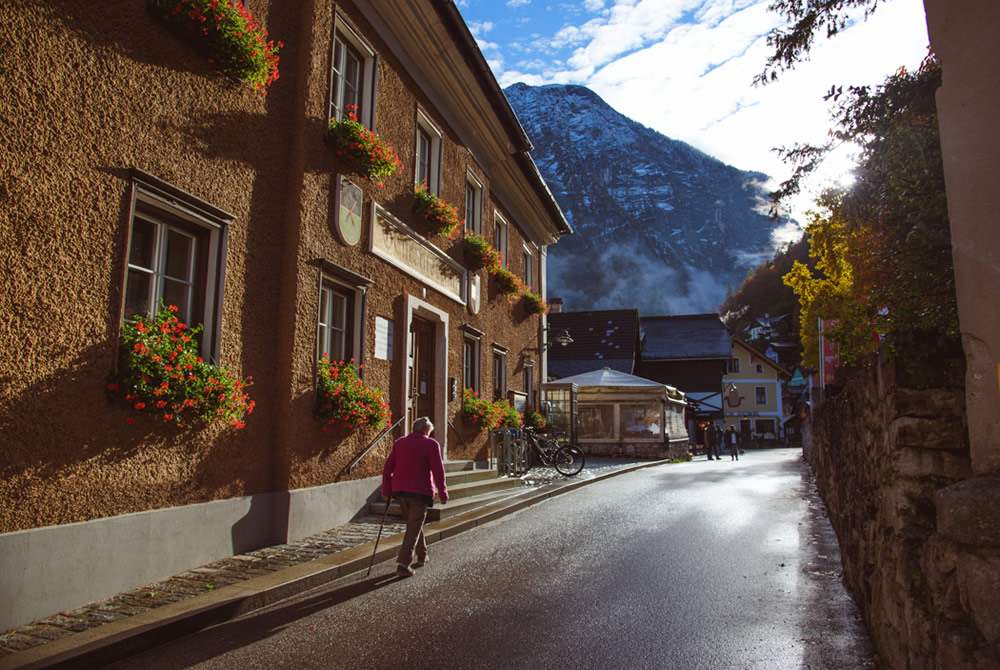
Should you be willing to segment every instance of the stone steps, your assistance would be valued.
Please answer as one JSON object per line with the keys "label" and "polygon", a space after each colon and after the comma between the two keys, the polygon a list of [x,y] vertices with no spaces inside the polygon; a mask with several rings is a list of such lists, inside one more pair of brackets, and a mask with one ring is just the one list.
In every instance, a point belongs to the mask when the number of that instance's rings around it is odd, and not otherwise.
{"label": "stone steps", "polygon": [[[450,461],[445,463],[446,479],[450,502],[444,505],[436,500],[435,506],[428,510],[427,521],[434,521],[449,517],[508,497],[520,491],[523,483],[518,478],[499,477],[495,469],[487,468],[485,462],[463,461]],[[386,510],[386,501],[378,501],[369,504],[369,513],[382,516]],[[389,505],[388,516],[401,517],[400,506],[394,501]]]}

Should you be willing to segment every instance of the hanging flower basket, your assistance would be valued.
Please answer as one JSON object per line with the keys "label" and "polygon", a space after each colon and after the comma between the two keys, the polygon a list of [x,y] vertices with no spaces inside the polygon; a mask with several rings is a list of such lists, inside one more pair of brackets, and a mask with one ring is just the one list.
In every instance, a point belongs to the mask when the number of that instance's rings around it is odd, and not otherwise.
{"label": "hanging flower basket", "polygon": [[245,426],[244,418],[253,411],[255,404],[244,391],[253,379],[241,380],[226,368],[206,363],[197,354],[197,341],[195,337],[202,327],[189,328],[175,316],[176,306],[162,307],[153,318],[139,316],[134,322],[123,325],[121,334],[119,368],[106,388],[114,395],[123,395],[131,410],[127,423],[136,423],[136,417],[153,417],[184,427],[196,422],[226,421],[239,429]]}
{"label": "hanging flower basket", "polygon": [[452,238],[460,231],[464,223],[458,216],[457,209],[427,190],[425,185],[421,184],[414,187],[414,200],[412,209],[415,214],[425,220],[438,234],[442,234]]}
{"label": "hanging flower basket", "polygon": [[329,362],[328,356],[324,356],[319,363],[318,390],[316,414],[324,422],[324,432],[337,425],[343,425],[353,429],[366,427],[381,430],[387,426],[391,418],[391,413],[384,393],[366,385],[357,375],[354,366],[354,360]]}
{"label": "hanging flower basket", "polygon": [[526,291],[523,296],[523,303],[526,311],[530,314],[539,316],[548,313],[550,307],[549,304],[544,301],[539,294],[536,294],[529,291]]}
{"label": "hanging flower basket", "polygon": [[394,174],[403,167],[390,142],[385,141],[364,126],[358,121],[354,111],[350,111],[347,116],[340,121],[331,121],[328,136],[335,153],[349,163],[364,178],[384,188],[384,179]]}
{"label": "hanging flower basket", "polygon": [[486,237],[473,233],[468,233],[464,239],[464,248],[466,263],[470,270],[475,271],[485,268],[489,273],[494,274],[502,267],[502,254],[490,244]]}
{"label": "hanging flower basket", "polygon": [[250,84],[257,90],[265,89],[279,78],[278,65],[278,50],[285,45],[281,42],[275,44],[242,3],[225,0],[152,0],[151,10],[173,31],[188,42],[226,75]]}
{"label": "hanging flower basket", "polygon": [[502,295],[509,297],[516,296],[523,290],[521,279],[505,268],[499,268],[494,275],[496,280],[498,289]]}

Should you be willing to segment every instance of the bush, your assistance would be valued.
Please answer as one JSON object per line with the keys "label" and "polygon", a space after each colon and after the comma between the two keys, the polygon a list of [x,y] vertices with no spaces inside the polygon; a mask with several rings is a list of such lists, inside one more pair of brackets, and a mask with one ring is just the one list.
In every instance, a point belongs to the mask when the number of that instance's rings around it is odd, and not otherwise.
{"label": "bush", "polygon": [[383,179],[396,173],[402,165],[390,142],[386,142],[361,124],[352,109],[345,118],[338,122],[331,120],[328,136],[336,154],[349,162],[366,179],[384,188]]}
{"label": "bush", "polygon": [[413,212],[428,222],[437,233],[445,235],[450,238],[456,236],[463,225],[463,221],[458,217],[457,209],[426,189],[425,185],[421,184],[414,187],[414,195]]}
{"label": "bush", "polygon": [[526,291],[523,296],[523,300],[526,311],[530,314],[539,316],[548,312],[550,307],[548,303],[545,302],[539,294],[536,294],[529,291]]}

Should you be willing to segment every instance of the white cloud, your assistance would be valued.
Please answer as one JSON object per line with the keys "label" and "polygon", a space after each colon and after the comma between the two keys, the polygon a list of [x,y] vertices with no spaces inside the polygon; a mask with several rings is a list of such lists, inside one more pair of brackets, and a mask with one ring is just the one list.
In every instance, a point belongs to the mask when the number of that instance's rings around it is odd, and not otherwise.
{"label": "white cloud", "polygon": [[478,38],[490,32],[494,29],[495,25],[492,21],[469,21],[467,25],[471,33]]}
{"label": "white cloud", "polygon": [[[567,25],[546,41],[553,47],[577,47],[565,63],[518,62],[518,71],[497,72],[502,86],[519,80],[529,84],[576,83],[590,87],[620,112],[675,139],[680,139],[736,167],[763,171],[780,180],[791,174],[791,167],[782,164],[771,148],[801,142],[823,143],[830,125],[829,106],[822,98],[832,84],[878,84],[900,66],[915,67],[924,56],[927,40],[922,0],[886,0],[869,19],[847,29],[832,39],[819,36],[808,60],[765,87],[752,87],[753,76],[761,72],[770,53],[765,36],[782,18],[766,9],[770,0],[619,0],[601,16],[577,26]],[[839,177],[850,163],[842,158],[828,168],[825,179]],[[800,218],[810,203],[801,198],[792,212]]]}
{"label": "white cloud", "polygon": [[506,4],[507,6],[517,8],[529,4],[531,0],[507,0]]}

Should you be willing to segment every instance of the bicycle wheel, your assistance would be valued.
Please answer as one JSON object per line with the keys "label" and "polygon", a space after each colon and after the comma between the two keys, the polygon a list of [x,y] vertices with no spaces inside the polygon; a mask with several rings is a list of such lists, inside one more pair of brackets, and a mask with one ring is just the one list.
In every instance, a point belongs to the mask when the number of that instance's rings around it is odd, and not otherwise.
{"label": "bicycle wheel", "polygon": [[584,466],[585,458],[584,454],[580,448],[574,445],[570,445],[562,447],[556,452],[554,465],[557,471],[564,476],[572,476],[580,472]]}

